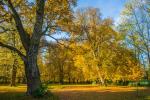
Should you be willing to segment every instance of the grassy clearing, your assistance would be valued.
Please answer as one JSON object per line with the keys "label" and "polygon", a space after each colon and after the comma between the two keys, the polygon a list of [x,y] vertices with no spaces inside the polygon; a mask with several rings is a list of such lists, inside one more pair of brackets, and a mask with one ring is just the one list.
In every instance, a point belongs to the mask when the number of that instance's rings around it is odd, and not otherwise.
{"label": "grassy clearing", "polygon": [[53,85],[49,86],[49,89],[52,93],[49,92],[47,96],[43,98],[35,99],[34,99],[31,97],[29,97],[25,96],[26,86],[8,87],[10,86],[0,86],[0,100],[59,100],[57,99],[62,100],[150,100],[150,88],[139,88],[138,95],[136,89],[136,87],[100,87],[96,85]]}

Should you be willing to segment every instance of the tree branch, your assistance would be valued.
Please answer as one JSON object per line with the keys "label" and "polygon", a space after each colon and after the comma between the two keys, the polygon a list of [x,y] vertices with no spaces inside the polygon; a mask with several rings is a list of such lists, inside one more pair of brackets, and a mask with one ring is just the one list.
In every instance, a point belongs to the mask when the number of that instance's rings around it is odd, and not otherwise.
{"label": "tree branch", "polygon": [[9,29],[2,26],[0,26],[0,34],[4,33],[8,31],[15,31],[15,29]]}
{"label": "tree branch", "polygon": [[4,5],[4,2],[1,0],[0,1],[0,5]]}
{"label": "tree branch", "polygon": [[2,47],[6,48],[15,52],[21,57],[24,62],[25,60],[25,56],[26,55],[22,54],[22,52],[21,52],[16,48],[8,45],[1,42],[0,43],[0,47]]}
{"label": "tree branch", "polygon": [[30,42],[30,37],[26,32],[24,29],[19,15],[15,9],[11,1],[12,0],[8,0],[8,6],[11,10],[13,14],[12,14],[16,24],[16,27],[19,33],[19,35],[21,39],[23,45],[26,50],[28,50],[28,48],[30,43],[29,40]]}
{"label": "tree branch", "polygon": [[59,41],[59,39],[57,39],[52,36],[48,34],[44,34],[44,36],[47,36],[53,39],[60,45],[64,46],[64,47],[73,51],[74,51],[71,47],[67,46]]}
{"label": "tree branch", "polygon": [[[44,17],[44,10],[45,4],[45,0],[36,0],[36,7],[37,5],[36,12],[36,21],[34,27],[33,33],[31,39],[33,40],[36,34],[36,37],[40,38],[43,34],[42,30]],[[40,40],[39,38],[38,40]]]}
{"label": "tree branch", "polygon": [[5,20],[1,20],[0,23],[6,22],[5,21]]}

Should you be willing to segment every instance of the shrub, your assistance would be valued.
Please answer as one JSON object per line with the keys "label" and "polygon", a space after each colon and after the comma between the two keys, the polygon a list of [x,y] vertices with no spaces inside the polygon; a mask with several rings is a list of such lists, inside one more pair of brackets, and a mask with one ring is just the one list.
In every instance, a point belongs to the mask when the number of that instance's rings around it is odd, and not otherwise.
{"label": "shrub", "polygon": [[128,86],[131,86],[136,87],[137,86],[137,82],[130,82],[129,81]]}
{"label": "shrub", "polygon": [[142,80],[139,82],[139,86],[150,86],[150,80]]}
{"label": "shrub", "polygon": [[42,97],[47,93],[48,89],[48,85],[44,84],[42,84],[33,94],[33,96],[38,98]]}
{"label": "shrub", "polygon": [[150,80],[142,80],[138,82],[129,82],[128,86],[135,86],[133,87],[138,86],[146,86],[144,87],[150,86]]}

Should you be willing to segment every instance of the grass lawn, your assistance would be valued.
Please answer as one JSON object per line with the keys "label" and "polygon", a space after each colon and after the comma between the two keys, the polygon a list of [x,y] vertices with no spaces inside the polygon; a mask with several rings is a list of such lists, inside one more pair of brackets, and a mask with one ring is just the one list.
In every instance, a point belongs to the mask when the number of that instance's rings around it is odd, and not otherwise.
{"label": "grass lawn", "polygon": [[94,85],[53,85],[49,86],[49,90],[53,93],[53,96],[50,92],[46,97],[38,99],[34,99],[31,97],[29,97],[25,96],[26,86],[19,86],[15,87],[5,86],[0,86],[0,100],[150,100],[150,88],[139,88],[138,95],[137,94],[136,87],[101,87]]}

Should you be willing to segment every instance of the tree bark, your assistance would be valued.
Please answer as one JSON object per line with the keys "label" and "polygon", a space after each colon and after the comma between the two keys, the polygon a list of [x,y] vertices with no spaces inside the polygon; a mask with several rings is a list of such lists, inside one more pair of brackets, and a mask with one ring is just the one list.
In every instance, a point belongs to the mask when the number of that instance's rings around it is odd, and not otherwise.
{"label": "tree bark", "polygon": [[27,95],[33,95],[33,94],[36,90],[40,88],[41,84],[40,75],[37,63],[37,55],[33,54],[31,55],[33,56],[28,56],[27,59],[28,60],[24,62],[25,64],[25,72],[27,80]]}
{"label": "tree bark", "polygon": [[25,69],[26,76],[27,80],[27,95],[29,95],[33,96],[33,95],[37,89],[39,89],[41,86],[40,74],[39,69],[37,63],[37,58],[39,47],[40,40],[42,35],[43,35],[42,30],[43,25],[44,13],[45,0],[36,0],[37,9],[36,10],[36,21],[34,26],[33,33],[30,39],[30,43],[29,47],[26,51]]}
{"label": "tree bark", "polygon": [[33,43],[31,44],[28,51],[27,52],[26,60],[24,61],[25,67],[25,72],[27,80],[27,95],[33,95],[33,94],[36,90],[40,88],[41,84],[40,75],[39,69],[37,63],[37,58],[39,45],[39,41],[37,40],[31,42]]}

